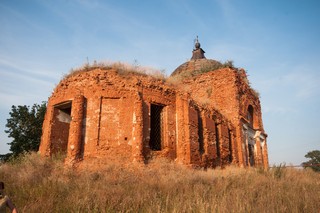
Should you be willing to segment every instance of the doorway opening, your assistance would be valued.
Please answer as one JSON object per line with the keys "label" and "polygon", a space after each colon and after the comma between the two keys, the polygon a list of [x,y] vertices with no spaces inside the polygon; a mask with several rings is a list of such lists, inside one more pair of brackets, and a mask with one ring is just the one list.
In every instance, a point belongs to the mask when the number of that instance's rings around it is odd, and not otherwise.
{"label": "doorway opening", "polygon": [[151,104],[150,115],[150,125],[151,129],[150,134],[150,140],[149,145],[151,150],[158,151],[160,151],[163,147],[163,112],[164,106],[159,105]]}
{"label": "doorway opening", "polygon": [[70,124],[71,120],[71,114],[72,102],[68,101],[55,105],[54,108],[53,122],[51,128],[51,154],[66,154],[67,152],[69,133]]}

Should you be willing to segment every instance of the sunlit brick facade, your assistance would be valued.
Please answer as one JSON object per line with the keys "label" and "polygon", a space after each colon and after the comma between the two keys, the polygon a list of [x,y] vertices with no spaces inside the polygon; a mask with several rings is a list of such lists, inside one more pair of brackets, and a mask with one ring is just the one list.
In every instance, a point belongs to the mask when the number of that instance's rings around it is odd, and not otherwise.
{"label": "sunlit brick facade", "polygon": [[136,162],[147,163],[151,158],[164,157],[176,162],[196,167],[215,167],[233,164],[245,167],[255,166],[268,167],[267,136],[263,128],[259,96],[249,85],[244,70],[231,67],[227,67],[201,72],[215,66],[218,62],[205,58],[204,53],[197,41],[191,60],[179,66],[167,80],[157,79],[150,76],[132,72],[123,73],[114,68],[96,68],[72,74],[60,81],[49,99],[43,127],[43,133],[39,150],[42,156],[49,156],[58,153],[65,154],[65,161],[72,164],[78,162],[97,159],[101,162],[107,163],[112,160],[122,161],[126,163]]}

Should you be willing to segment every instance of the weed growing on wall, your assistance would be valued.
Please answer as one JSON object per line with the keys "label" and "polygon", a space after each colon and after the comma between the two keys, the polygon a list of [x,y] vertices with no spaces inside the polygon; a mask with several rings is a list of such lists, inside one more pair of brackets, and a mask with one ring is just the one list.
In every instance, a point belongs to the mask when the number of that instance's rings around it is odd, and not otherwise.
{"label": "weed growing on wall", "polygon": [[204,73],[211,71],[212,71],[225,68],[234,68],[233,61],[229,60],[224,63],[218,62],[214,64],[207,65],[202,67],[201,68],[199,73],[196,73],[196,75]]}

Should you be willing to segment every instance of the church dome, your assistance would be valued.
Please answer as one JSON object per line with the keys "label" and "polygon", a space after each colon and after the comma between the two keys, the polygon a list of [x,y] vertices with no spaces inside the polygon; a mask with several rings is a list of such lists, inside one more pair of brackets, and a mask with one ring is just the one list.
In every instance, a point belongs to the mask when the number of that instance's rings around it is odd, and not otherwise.
{"label": "church dome", "polygon": [[197,75],[202,73],[207,72],[211,70],[215,70],[216,68],[221,66],[221,63],[215,60],[203,58],[201,59],[192,59],[182,64],[174,70],[174,72],[170,75],[172,76],[179,75],[188,76],[192,76]]}
{"label": "church dome", "polygon": [[174,70],[171,76],[182,75],[187,77],[188,76],[192,76],[196,75],[213,70],[218,69],[216,68],[221,67],[222,64],[218,61],[210,59],[206,59],[204,55],[205,51],[200,47],[200,44],[197,37],[196,41],[195,42],[195,47],[192,52],[192,56],[190,60],[182,64]]}

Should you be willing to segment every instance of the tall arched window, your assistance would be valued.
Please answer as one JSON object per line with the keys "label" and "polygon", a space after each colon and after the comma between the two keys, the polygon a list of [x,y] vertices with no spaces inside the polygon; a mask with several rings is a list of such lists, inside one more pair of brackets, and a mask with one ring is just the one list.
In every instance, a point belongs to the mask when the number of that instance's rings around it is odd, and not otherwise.
{"label": "tall arched window", "polygon": [[252,106],[253,105],[249,105],[248,107],[247,116],[247,120],[248,120],[251,127],[253,127],[253,121],[254,121],[253,117],[254,113],[253,115],[254,111],[254,110]]}

